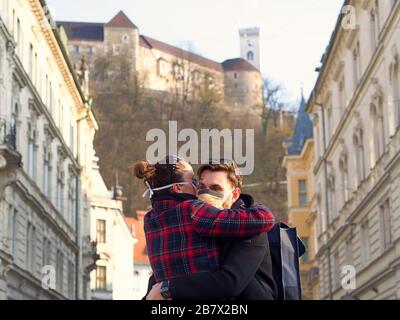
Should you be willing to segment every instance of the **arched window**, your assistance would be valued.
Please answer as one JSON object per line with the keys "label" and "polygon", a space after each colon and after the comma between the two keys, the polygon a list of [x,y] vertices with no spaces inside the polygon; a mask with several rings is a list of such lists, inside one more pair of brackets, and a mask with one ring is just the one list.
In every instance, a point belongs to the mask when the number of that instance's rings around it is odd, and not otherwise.
{"label": "arched window", "polygon": [[355,159],[356,175],[357,179],[355,187],[357,188],[360,183],[364,180],[365,176],[365,165],[364,150],[363,137],[363,133],[362,129],[357,129],[353,137],[353,142],[355,150]]}
{"label": "arched window", "polygon": [[349,182],[347,154],[343,153],[342,154],[339,161],[340,174],[341,180],[341,185],[343,201],[343,206],[349,199]]}
{"label": "arched window", "polygon": [[254,59],[254,55],[253,51],[248,51],[247,54],[247,60],[249,61],[253,61]]}
{"label": "arched window", "polygon": [[380,157],[383,153],[385,148],[385,135],[384,120],[382,110],[382,106],[381,99],[375,99],[378,104],[374,103],[371,104],[371,115],[373,127],[373,133],[372,131],[374,142],[374,161],[377,162]]}
{"label": "arched window", "polygon": [[396,51],[396,53],[394,57],[394,60],[390,67],[390,76],[392,88],[393,102],[393,109],[395,117],[395,129],[399,129],[400,127],[400,95],[399,66],[399,59]]}

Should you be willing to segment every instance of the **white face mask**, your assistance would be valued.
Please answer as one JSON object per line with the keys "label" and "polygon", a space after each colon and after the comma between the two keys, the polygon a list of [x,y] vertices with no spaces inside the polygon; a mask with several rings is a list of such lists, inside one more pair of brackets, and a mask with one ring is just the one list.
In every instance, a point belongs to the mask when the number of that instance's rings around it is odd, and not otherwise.
{"label": "white face mask", "polygon": [[194,183],[192,182],[186,182],[174,183],[164,186],[152,189],[149,183],[146,181],[145,183],[148,189],[144,192],[142,196],[144,198],[149,192],[149,198],[151,198],[154,193],[154,191],[158,191],[170,188],[171,187],[174,185],[192,185],[196,190],[196,187]]}

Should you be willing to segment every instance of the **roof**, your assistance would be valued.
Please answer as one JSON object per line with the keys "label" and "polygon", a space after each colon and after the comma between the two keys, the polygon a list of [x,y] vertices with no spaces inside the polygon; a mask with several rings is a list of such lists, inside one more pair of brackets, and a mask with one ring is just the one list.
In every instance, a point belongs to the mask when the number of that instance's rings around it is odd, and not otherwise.
{"label": "roof", "polygon": [[226,60],[222,63],[224,71],[254,71],[258,72],[260,71],[251,64],[244,59],[242,58],[233,58],[235,59],[230,59]]}
{"label": "roof", "polygon": [[290,144],[288,148],[288,155],[296,155],[300,154],[307,139],[312,138],[313,134],[313,127],[310,115],[306,111],[306,103],[303,94],[302,95],[299,110],[298,110],[296,123],[293,136],[290,140]]}
{"label": "roof", "polygon": [[104,27],[124,28],[137,28],[124,12],[121,9],[109,22],[104,25]]}
{"label": "roof", "polygon": [[57,21],[57,26],[62,25],[66,33],[69,40],[78,40],[99,41],[104,41],[104,23],[77,22],[61,21]]}
{"label": "roof", "polygon": [[143,218],[147,211],[137,211],[137,217],[125,217],[125,220],[130,228],[134,231],[134,234],[138,241],[134,246],[133,251],[134,249],[134,263],[149,263],[147,252],[146,239],[144,231],[144,223]]}
{"label": "roof", "polygon": [[217,62],[194,53],[171,45],[152,38],[147,36],[141,35],[139,40],[140,45],[149,49],[155,49],[174,56],[178,57],[182,57],[182,59],[187,59],[194,63],[201,65],[208,68],[216,70],[222,72],[223,69],[221,64]]}

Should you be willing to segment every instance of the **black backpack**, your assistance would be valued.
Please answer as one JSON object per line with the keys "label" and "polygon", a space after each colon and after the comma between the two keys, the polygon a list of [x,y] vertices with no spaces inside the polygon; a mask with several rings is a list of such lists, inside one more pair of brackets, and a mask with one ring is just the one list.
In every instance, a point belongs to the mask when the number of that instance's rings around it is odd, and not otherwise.
{"label": "black backpack", "polygon": [[273,276],[277,286],[278,292],[278,300],[301,300],[302,298],[300,275],[299,258],[305,253],[306,249],[304,244],[297,236],[296,228],[292,228],[282,222],[278,222],[268,233],[268,237],[271,255]]}

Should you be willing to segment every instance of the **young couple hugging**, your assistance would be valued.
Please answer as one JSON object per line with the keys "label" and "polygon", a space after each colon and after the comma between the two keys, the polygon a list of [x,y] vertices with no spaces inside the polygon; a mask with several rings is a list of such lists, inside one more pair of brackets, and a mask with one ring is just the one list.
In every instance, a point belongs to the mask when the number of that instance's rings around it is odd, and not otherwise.
{"label": "young couple hugging", "polygon": [[147,245],[147,251],[153,274],[150,278],[147,295],[142,299],[153,300],[268,300],[277,300],[277,289],[272,272],[272,265],[267,233],[275,224],[275,217],[266,206],[255,204],[253,198],[249,195],[241,193],[243,179],[234,161],[218,160],[211,160],[206,164],[201,165],[197,173],[199,181],[197,181],[191,165],[179,157],[169,155],[162,163],[152,164],[146,161],[141,161],[135,164],[133,170],[136,177],[144,180],[151,198],[152,209],[144,216],[144,228]]}

